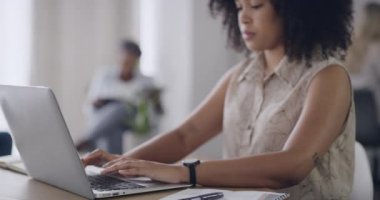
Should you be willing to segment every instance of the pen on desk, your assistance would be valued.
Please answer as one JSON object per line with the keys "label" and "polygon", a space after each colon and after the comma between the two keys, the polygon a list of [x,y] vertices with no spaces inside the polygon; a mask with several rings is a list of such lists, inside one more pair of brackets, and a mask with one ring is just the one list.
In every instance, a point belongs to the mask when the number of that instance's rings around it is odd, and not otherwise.
{"label": "pen on desk", "polygon": [[201,195],[188,198],[178,199],[181,200],[215,200],[223,198],[224,196],[222,192],[217,192],[213,193],[210,193]]}

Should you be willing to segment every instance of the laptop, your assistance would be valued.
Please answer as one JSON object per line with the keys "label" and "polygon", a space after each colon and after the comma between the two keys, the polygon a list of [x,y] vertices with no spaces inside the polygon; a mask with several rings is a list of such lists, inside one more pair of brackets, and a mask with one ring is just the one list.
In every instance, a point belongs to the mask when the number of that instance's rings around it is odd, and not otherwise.
{"label": "laptop", "polygon": [[0,85],[0,103],[20,154],[29,175],[33,178],[37,180],[79,195],[89,199],[110,197],[173,189],[189,187],[189,184],[170,184],[154,181],[146,177],[129,178],[125,178],[116,175],[112,176],[106,176],[100,175],[101,168],[90,166],[85,169],[76,150],[56,99],[51,89],[44,87],[36,87],[14,86]]}

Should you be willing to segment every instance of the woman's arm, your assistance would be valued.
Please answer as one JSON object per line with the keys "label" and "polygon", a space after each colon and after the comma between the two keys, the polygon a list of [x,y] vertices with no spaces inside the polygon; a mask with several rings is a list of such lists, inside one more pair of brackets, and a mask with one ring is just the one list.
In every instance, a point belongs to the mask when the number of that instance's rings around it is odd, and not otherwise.
{"label": "woman's arm", "polygon": [[[351,91],[350,84],[347,73],[339,66],[329,66],[316,75],[310,85],[303,110],[298,121],[282,151],[278,152],[227,160],[215,161],[207,161],[197,166],[196,170],[198,183],[205,186],[246,187],[255,187],[278,188],[288,187],[298,183],[308,176],[311,171],[320,157],[327,152],[331,145],[339,135],[349,110],[351,99]],[[189,181],[188,169],[182,166],[176,165],[171,165],[141,160],[122,160],[109,166],[104,170],[104,174],[116,171],[123,175],[140,175],[147,176],[160,181],[177,183]]]}
{"label": "woman's arm", "polygon": [[103,161],[110,162],[109,165],[118,162],[122,159],[131,159],[129,158],[168,163],[172,163],[181,159],[201,145],[219,133],[222,128],[223,112],[224,100],[226,91],[231,78],[237,69],[237,67],[234,67],[225,74],[210,94],[182,125],[171,131],[165,134],[161,134],[130,151],[122,156],[112,155],[101,150],[96,150],[82,159],[84,165],[101,164],[105,162],[98,162]]}
{"label": "woman's arm", "polygon": [[219,133],[222,129],[223,111],[224,101],[225,95],[230,79],[236,68],[233,68],[226,73],[219,82],[210,94],[190,116],[185,122],[175,129],[166,134],[162,134],[125,154],[124,156],[138,159],[154,161],[166,163],[171,163],[176,162],[184,157],[193,151],[198,147]]}

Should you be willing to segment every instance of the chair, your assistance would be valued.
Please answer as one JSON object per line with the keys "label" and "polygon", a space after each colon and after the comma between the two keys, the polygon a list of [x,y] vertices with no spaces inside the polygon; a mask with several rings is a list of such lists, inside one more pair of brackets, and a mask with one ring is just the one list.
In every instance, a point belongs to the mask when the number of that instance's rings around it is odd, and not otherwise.
{"label": "chair", "polygon": [[3,132],[0,132],[0,156],[10,155],[11,154],[12,146],[12,140],[11,136],[7,133]]}
{"label": "chair", "polygon": [[354,95],[356,111],[356,140],[362,144],[365,148],[374,153],[370,157],[373,173],[373,179],[376,183],[378,180],[378,172],[379,162],[377,157],[378,151],[379,146],[380,148],[380,128],[378,122],[377,109],[374,96],[371,90],[366,89],[354,90]]}
{"label": "chair", "polygon": [[370,167],[369,165],[369,161],[365,150],[361,144],[357,142],[356,141],[355,148],[355,166],[354,175],[353,190],[351,196],[351,200],[373,200],[374,194],[374,188],[372,180]]}
{"label": "chair", "polygon": [[377,109],[373,93],[369,90],[365,89],[355,90],[354,95],[356,111],[356,120],[357,124],[356,128],[357,136],[357,141],[358,141],[365,146],[370,146],[375,147],[380,145],[380,128],[378,122]]}

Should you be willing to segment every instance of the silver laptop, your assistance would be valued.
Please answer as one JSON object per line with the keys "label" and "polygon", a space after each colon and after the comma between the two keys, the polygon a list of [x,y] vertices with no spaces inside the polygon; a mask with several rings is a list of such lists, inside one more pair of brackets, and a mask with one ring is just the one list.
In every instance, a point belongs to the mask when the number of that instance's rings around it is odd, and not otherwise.
{"label": "silver laptop", "polygon": [[124,178],[116,176],[103,176],[99,174],[100,169],[95,167],[87,167],[84,169],[74,145],[55,97],[51,89],[44,87],[33,87],[11,86],[0,85],[0,102],[16,144],[29,175],[35,179],[71,192],[90,199],[125,195],[156,191],[187,187],[191,185],[185,184],[170,184],[153,181],[146,177],[130,178]]}

